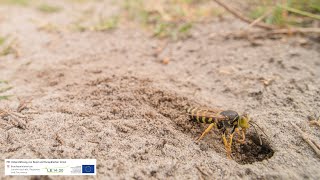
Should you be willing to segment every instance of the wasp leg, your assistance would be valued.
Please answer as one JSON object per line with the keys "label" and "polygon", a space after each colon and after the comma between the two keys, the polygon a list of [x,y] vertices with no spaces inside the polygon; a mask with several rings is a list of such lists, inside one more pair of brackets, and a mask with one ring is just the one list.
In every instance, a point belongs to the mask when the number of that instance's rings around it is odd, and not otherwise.
{"label": "wasp leg", "polygon": [[228,143],[226,138],[225,131],[222,136],[223,141],[225,146],[226,153],[228,158],[231,159],[231,147],[230,143]]}
{"label": "wasp leg", "polygon": [[233,140],[234,133],[232,133],[229,138],[230,140],[229,141],[228,148],[229,148],[227,152],[227,155],[230,160],[231,158],[231,151],[232,153],[231,149]]}
{"label": "wasp leg", "polygon": [[226,135],[224,132],[222,135],[222,138],[224,145],[225,148],[227,153],[227,157],[230,159],[232,159],[231,157],[231,153],[232,141],[234,133],[230,134],[229,141],[228,143],[226,136]]}
{"label": "wasp leg", "polygon": [[[242,144],[246,143],[245,142],[245,134],[246,130],[244,129],[242,129],[241,132],[242,139],[241,140],[237,139],[237,143],[238,142]],[[236,133],[240,135],[240,130],[237,128],[235,129]]]}
{"label": "wasp leg", "polygon": [[200,141],[212,128],[216,125],[213,123],[208,126],[208,127],[197,140],[198,141]]}

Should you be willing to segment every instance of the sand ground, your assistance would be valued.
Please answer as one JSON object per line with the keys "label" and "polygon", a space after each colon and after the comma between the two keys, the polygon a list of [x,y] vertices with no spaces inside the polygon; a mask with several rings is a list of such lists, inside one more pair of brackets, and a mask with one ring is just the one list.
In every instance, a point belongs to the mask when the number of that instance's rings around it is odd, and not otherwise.
{"label": "sand ground", "polygon": [[[14,95],[10,100],[0,100],[0,108],[17,113],[19,99],[30,101],[25,109],[18,113],[21,118],[4,117],[0,119],[0,179],[16,179],[4,176],[4,158],[97,158],[97,179],[294,179],[320,179],[320,160],[312,150],[301,138],[290,122],[294,122],[311,135],[320,140],[320,128],[308,124],[307,116],[320,111],[320,62],[319,39],[299,37],[286,37],[278,39],[263,39],[253,43],[243,39],[228,39],[213,35],[219,32],[234,31],[246,25],[230,17],[194,25],[190,38],[173,42],[154,38],[144,29],[124,24],[114,30],[105,32],[77,32],[65,30],[50,32],[39,28],[42,22],[55,22],[61,25],[70,23],[76,8],[82,9],[86,6],[101,7],[97,1],[88,5],[65,5],[65,10],[55,14],[44,15],[34,9],[16,6],[0,6],[0,34],[10,34],[16,38],[19,58],[12,54],[0,57],[0,80],[6,80],[14,88],[4,93]],[[248,132],[248,142],[244,145],[234,144],[233,149],[233,160],[227,160],[221,138],[221,132],[214,130],[200,142],[195,141],[206,126],[190,122],[184,111],[188,106],[202,106],[248,112],[263,129],[269,138],[263,137],[263,146],[259,145],[256,135],[252,129]],[[118,8],[113,2],[105,1],[103,7],[108,7],[110,14]],[[43,177],[54,179],[77,179],[80,177]],[[170,58],[167,65],[160,61],[165,58]]]}

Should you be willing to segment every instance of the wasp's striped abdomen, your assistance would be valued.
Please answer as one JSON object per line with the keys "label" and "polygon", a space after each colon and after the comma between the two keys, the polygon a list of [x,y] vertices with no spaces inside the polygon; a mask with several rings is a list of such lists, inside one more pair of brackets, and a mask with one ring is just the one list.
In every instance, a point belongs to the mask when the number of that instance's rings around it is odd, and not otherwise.
{"label": "wasp's striped abdomen", "polygon": [[198,108],[192,108],[192,107],[187,109],[187,112],[189,116],[192,121],[201,123],[205,123],[209,124],[216,123],[217,120],[216,117],[210,116],[209,113],[211,113],[211,114],[213,113],[208,111],[210,110]]}

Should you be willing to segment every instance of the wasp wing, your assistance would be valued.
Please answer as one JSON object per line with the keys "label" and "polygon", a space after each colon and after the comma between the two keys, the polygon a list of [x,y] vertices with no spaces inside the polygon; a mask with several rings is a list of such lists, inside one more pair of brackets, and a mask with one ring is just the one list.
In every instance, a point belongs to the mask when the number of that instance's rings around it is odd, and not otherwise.
{"label": "wasp wing", "polygon": [[201,107],[197,107],[199,108],[190,108],[187,110],[187,114],[191,116],[197,115],[198,116],[205,117],[209,119],[210,118],[217,120],[224,120],[226,117],[222,115],[218,114],[223,111],[223,110],[211,108]]}
{"label": "wasp wing", "polygon": [[219,110],[214,110],[210,109],[206,112],[205,113],[204,115],[206,118],[210,118],[215,119],[219,121],[221,120],[225,120],[226,118],[226,117],[218,113],[222,112],[221,110],[217,111]]}

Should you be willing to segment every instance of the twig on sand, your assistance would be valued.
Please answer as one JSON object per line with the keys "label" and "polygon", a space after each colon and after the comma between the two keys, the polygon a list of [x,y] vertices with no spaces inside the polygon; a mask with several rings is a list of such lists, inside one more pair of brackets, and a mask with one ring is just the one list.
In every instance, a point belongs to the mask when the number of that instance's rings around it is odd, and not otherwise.
{"label": "twig on sand", "polygon": [[316,125],[320,127],[320,116],[317,116],[316,114],[313,116],[308,116],[308,118],[310,125]]}
{"label": "twig on sand", "polygon": [[65,145],[65,142],[58,133],[55,133],[55,140],[61,145]]}
{"label": "twig on sand", "polygon": [[273,34],[307,34],[311,33],[320,34],[320,28],[284,28],[286,29],[281,29],[273,30],[269,32],[266,33]]}
{"label": "twig on sand", "polygon": [[219,0],[214,0],[217,4],[221,6],[236,17],[245,22],[249,24],[247,28],[244,29],[247,29],[254,26],[267,30],[268,31],[255,31],[241,30],[240,32],[230,33],[226,36],[230,37],[247,38],[250,36],[250,38],[264,38],[276,35],[292,35],[301,34],[305,35],[310,34],[320,34],[320,28],[301,28],[297,27],[297,28],[294,27],[282,28],[278,26],[273,25],[262,22],[261,21],[267,16],[271,13],[271,9],[264,14],[260,17],[254,20],[251,19],[247,17],[242,14],[237,10],[227,5],[223,2]]}
{"label": "twig on sand", "polygon": [[303,140],[305,140],[308,144],[315,152],[320,159],[320,145],[315,142],[316,141],[312,139],[304,132],[294,123],[291,122],[291,123],[300,134]]}
{"label": "twig on sand", "polygon": [[[204,172],[197,165],[196,168],[200,173],[201,176],[200,176],[200,179],[206,179],[206,178],[204,178],[204,177],[208,177],[208,174]],[[205,176],[203,177],[203,176]]]}
{"label": "twig on sand", "polygon": [[22,116],[17,113],[7,111],[3,109],[0,109],[0,118],[11,117],[10,119],[11,124],[20,129],[26,129],[26,122],[24,122],[19,118],[24,116]]}
{"label": "twig on sand", "polygon": [[286,29],[276,29],[267,31],[247,30],[243,30],[235,32],[232,32],[224,34],[225,37],[232,38],[246,38],[250,37],[255,39],[260,38],[265,38],[278,35],[283,35],[287,34],[287,35],[306,34],[319,34],[320,36],[320,28],[288,28]]}
{"label": "twig on sand", "polygon": [[20,112],[27,108],[27,106],[31,101],[31,99],[20,99],[19,97],[19,105],[17,109],[17,112]]}
{"label": "twig on sand", "polygon": [[311,121],[310,122],[311,125],[316,125],[320,127],[320,120],[313,120]]}
{"label": "twig on sand", "polygon": [[[227,5],[219,0],[214,0],[217,4],[221,6],[226,10],[232,14],[236,17],[245,22],[250,24],[254,22],[249,18],[243,15],[235,9]],[[261,28],[269,30],[278,28],[279,27],[269,24],[268,24],[261,22],[256,22],[254,25]]]}

